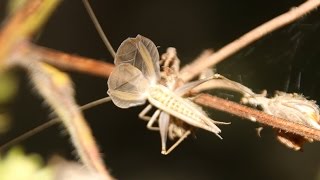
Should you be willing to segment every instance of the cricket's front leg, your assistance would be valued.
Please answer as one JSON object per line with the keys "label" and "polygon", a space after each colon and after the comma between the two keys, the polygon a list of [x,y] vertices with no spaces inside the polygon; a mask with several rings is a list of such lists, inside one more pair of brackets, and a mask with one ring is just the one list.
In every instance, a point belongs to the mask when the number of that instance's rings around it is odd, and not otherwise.
{"label": "cricket's front leg", "polygon": [[150,104],[144,108],[139,114],[140,115],[138,115],[140,119],[147,121],[149,121],[151,118],[151,116],[147,116],[146,114],[152,109],[152,105]]}
{"label": "cricket's front leg", "polygon": [[159,115],[161,111],[162,110],[157,109],[159,110],[156,110],[150,119],[147,125],[147,128],[151,130],[159,131],[159,127],[154,127],[153,125],[158,119]]}
{"label": "cricket's front leg", "polygon": [[150,104],[144,108],[139,114],[139,118],[143,120],[148,121],[147,127],[148,129],[158,131],[159,129],[159,127],[154,127],[153,125],[157,120],[158,117],[160,113],[160,110],[156,110],[152,116],[145,115],[152,109],[152,105]]}

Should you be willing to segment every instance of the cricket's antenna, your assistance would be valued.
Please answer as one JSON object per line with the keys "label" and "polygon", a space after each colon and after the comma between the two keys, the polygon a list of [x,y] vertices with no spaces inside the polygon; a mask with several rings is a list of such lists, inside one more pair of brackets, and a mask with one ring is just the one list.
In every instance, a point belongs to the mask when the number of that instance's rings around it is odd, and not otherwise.
{"label": "cricket's antenna", "polygon": [[[46,122],[41,125],[34,128],[21,135],[0,146],[0,152],[1,152],[9,147],[29,138],[38,133],[46,129],[59,122],[60,119],[58,118],[53,118]],[[98,105],[105,103],[110,101],[112,99],[109,97],[105,97],[86,104],[80,107],[81,110],[86,110]]]}
{"label": "cricket's antenna", "polygon": [[50,127],[58,122],[59,122],[59,118],[56,118],[52,119],[47,122],[43,123],[43,124],[36,127],[24,133],[2,145],[1,144],[0,151],[1,152],[6,149],[22,141],[31,137],[41,131]]}
{"label": "cricket's antenna", "polygon": [[90,4],[88,1],[89,0],[83,0],[83,3],[91,19],[92,20],[97,31],[105,45],[112,56],[114,59],[116,54],[114,50],[102,28],[94,13]]}

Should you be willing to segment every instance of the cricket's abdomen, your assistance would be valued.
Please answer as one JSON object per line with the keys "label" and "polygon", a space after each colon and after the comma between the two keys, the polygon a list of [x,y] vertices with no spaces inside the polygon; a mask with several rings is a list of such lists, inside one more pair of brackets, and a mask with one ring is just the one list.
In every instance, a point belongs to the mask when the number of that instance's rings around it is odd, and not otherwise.
{"label": "cricket's abdomen", "polygon": [[189,124],[199,128],[202,128],[217,134],[222,131],[213,123],[213,121],[202,112],[198,109],[194,103],[177,95],[173,92],[164,86],[158,84],[150,87],[148,95],[148,99],[151,104],[175,117],[176,117]]}

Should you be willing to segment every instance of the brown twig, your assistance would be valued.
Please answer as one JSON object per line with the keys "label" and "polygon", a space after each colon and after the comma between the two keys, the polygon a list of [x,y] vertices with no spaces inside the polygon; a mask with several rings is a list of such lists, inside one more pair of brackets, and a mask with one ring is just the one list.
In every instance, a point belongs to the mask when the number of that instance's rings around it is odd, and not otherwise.
{"label": "brown twig", "polygon": [[104,78],[107,78],[112,71],[114,66],[113,64],[105,62],[90,58],[74,55],[69,54],[59,51],[47,48],[46,48],[31,44],[26,44],[25,48],[29,48],[30,52],[31,52],[38,56],[43,57],[43,61],[47,63],[57,67],[61,69],[77,71],[97,76]]}
{"label": "brown twig", "polygon": [[15,13],[8,18],[3,25],[0,31],[0,69],[5,69],[2,65],[6,63],[6,61],[10,55],[11,51],[14,50],[21,40],[29,39],[44,24],[55,8],[61,1],[57,0],[29,0]]}
{"label": "brown twig", "polygon": [[292,8],[289,12],[283,14],[261,25],[247,33],[242,36],[234,41],[225,46],[210,56],[206,58],[200,58],[196,60],[187,66],[181,69],[180,77],[183,81],[187,82],[202,72],[204,69],[209,68],[217,64],[246,46],[259,39],[267,34],[280,28],[296,20],[311,11],[317,8],[320,4],[320,0],[309,0],[304,3],[296,8]]}
{"label": "brown twig", "polygon": [[314,139],[315,140],[320,141],[320,131],[315,129],[311,128],[295,123],[291,122],[287,120],[275,117],[254,109],[241,105],[237,103],[222,99],[218,97],[205,94],[201,94],[195,98],[195,102],[202,105],[206,106],[236,115],[240,117],[256,121],[263,124],[276,128],[289,132],[300,135],[306,138]]}

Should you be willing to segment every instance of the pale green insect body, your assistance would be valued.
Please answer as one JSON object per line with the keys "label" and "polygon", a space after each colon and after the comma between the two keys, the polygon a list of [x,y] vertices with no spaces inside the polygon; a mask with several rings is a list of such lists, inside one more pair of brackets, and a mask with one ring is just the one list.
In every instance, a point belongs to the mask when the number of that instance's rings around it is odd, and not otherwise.
{"label": "pale green insect body", "polygon": [[162,85],[158,84],[151,86],[148,90],[148,94],[147,98],[150,103],[160,109],[180,119],[193,126],[205,129],[212,132],[216,134],[220,133],[221,131],[214,123],[214,121],[207,117],[207,115],[197,107],[197,105],[188,100],[177,95],[173,91]]}

